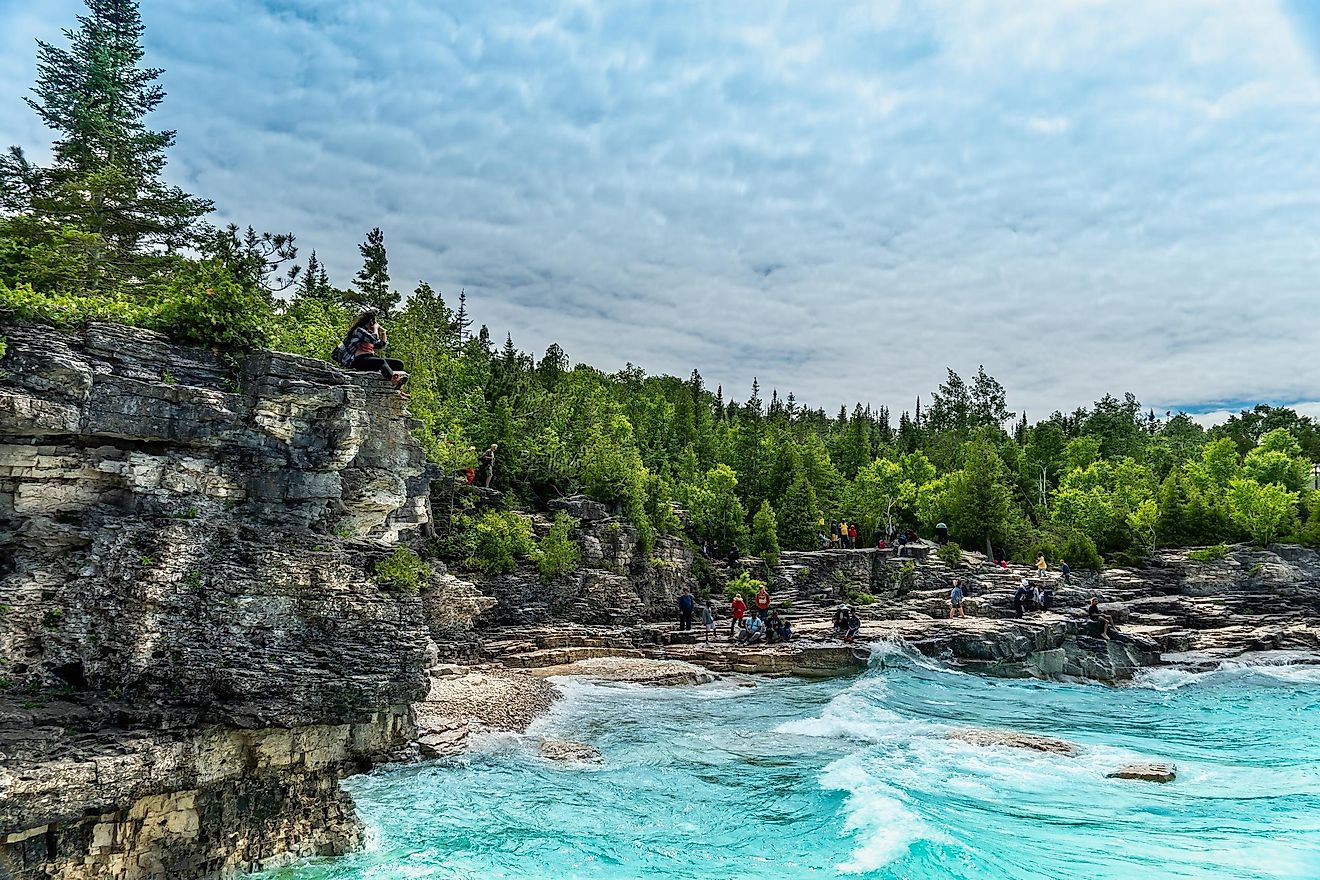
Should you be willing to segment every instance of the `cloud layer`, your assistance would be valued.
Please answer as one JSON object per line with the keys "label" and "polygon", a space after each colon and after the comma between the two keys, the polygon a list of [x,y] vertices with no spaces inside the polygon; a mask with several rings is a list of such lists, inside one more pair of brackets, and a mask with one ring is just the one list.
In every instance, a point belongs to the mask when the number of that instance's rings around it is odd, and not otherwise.
{"label": "cloud layer", "polygon": [[[1155,409],[1218,410],[1245,400],[1320,400],[1318,277],[1320,266],[1320,21],[1304,4],[1202,0],[1088,0],[1032,5],[946,0],[871,2],[477,2],[264,0],[143,0],[150,62],[165,68],[168,97],[157,124],[180,130],[170,172],[177,181],[215,200],[224,219],[295,232],[306,251],[316,247],[342,285],[357,267],[356,244],[371,225],[385,229],[396,287],[409,291],[422,277],[450,295],[466,287],[479,319],[532,352],[558,340],[574,359],[613,369],[630,360],[650,371],[685,374],[694,366],[733,397],[745,397],[752,378],[829,410],[858,399],[899,410],[940,382],[946,364],[967,374],[983,363],[1034,418],[1129,389]],[[54,39],[79,10],[74,2],[0,0],[0,136],[39,152],[47,137],[16,97],[32,81],[34,38]]]}

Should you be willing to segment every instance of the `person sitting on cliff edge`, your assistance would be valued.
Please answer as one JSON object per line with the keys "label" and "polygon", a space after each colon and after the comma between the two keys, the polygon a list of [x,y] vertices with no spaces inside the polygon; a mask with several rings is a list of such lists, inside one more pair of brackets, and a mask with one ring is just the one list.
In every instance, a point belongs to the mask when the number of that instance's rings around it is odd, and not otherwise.
{"label": "person sitting on cliff edge", "polygon": [[407,398],[406,386],[409,376],[403,369],[403,363],[396,359],[378,356],[389,345],[387,331],[378,321],[376,311],[363,312],[349,329],[342,344],[335,350],[335,359],[343,366],[358,371],[379,372],[403,398]]}

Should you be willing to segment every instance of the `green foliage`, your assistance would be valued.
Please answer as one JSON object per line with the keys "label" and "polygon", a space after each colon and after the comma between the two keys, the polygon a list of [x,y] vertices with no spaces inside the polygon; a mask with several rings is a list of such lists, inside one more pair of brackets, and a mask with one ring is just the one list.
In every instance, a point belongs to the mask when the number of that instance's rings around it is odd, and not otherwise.
{"label": "green foliage", "polygon": [[1218,561],[1227,557],[1229,552],[1227,545],[1220,543],[1201,549],[1191,551],[1187,553],[1187,557],[1191,560],[1204,563],[1208,563]]}
{"label": "green foliage", "polygon": [[689,510],[693,527],[697,534],[725,549],[735,545],[746,548],[747,540],[746,513],[735,492],[737,477],[728,465],[721,464],[709,471],[700,485],[693,490],[689,502]]}
{"label": "green foliage", "polygon": [[1160,513],[1158,504],[1152,499],[1146,498],[1127,514],[1127,523],[1149,553],[1153,554],[1157,545]]}
{"label": "green foliage", "polygon": [[517,568],[518,560],[532,556],[536,551],[530,525],[525,517],[506,511],[493,511],[485,514],[474,523],[475,540],[474,555],[466,561],[468,567],[492,574],[512,572]]}
{"label": "green foliage", "polygon": [[775,515],[768,501],[762,501],[761,505],[753,519],[749,550],[752,554],[761,558],[767,566],[772,567],[778,564],[780,553]]}
{"label": "green foliage", "polygon": [[862,606],[874,604],[878,601],[872,594],[864,591],[849,591],[844,598],[847,603],[854,606]]}
{"label": "green foliage", "polygon": [[1312,492],[1310,499],[1310,514],[1300,533],[1300,537],[1304,544],[1314,547],[1320,547],[1320,492]]}
{"label": "green foliage", "polygon": [[1104,561],[1093,540],[1086,534],[1073,530],[1043,532],[1038,534],[1028,543],[1018,558],[1020,563],[1031,565],[1040,553],[1053,565],[1060,565],[1066,561],[1073,570],[1104,570]]}
{"label": "green foliage", "polygon": [[431,567],[414,552],[406,547],[398,546],[387,559],[377,562],[374,567],[374,578],[377,584],[415,594],[428,582],[431,576]]}
{"label": "green foliage", "polygon": [[1265,545],[1292,532],[1296,524],[1296,508],[1299,493],[1289,491],[1281,485],[1274,483],[1263,485],[1249,479],[1234,479],[1229,483],[1228,496],[1230,513],[1234,522],[1258,544]]}
{"label": "green foliage", "polygon": [[549,532],[541,541],[539,547],[538,569],[542,579],[546,581],[572,573],[580,564],[581,556],[577,546],[572,539],[572,531],[578,524],[576,519],[560,511],[556,516]]}
{"label": "green foliage", "polygon": [[765,582],[752,578],[748,572],[742,570],[738,575],[728,581],[724,587],[724,595],[731,599],[734,595],[741,596],[751,606],[755,595],[765,586]]}
{"label": "green foliage", "polygon": [[779,506],[776,521],[780,546],[792,550],[812,550],[817,548],[822,519],[815,490],[804,471],[797,470]]}
{"label": "green foliage", "polygon": [[950,567],[960,567],[963,563],[963,552],[961,547],[955,542],[950,542],[938,548],[936,552],[937,557]]}

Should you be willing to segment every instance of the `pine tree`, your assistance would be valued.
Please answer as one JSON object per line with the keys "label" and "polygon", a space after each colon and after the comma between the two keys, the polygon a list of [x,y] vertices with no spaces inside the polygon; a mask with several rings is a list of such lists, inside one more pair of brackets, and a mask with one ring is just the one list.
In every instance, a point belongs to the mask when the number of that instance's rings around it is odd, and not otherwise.
{"label": "pine tree", "polygon": [[797,470],[780,504],[777,525],[778,534],[781,545],[791,550],[812,550],[817,548],[821,516],[814,487],[801,470]]}
{"label": "pine tree", "polygon": [[38,77],[28,104],[58,136],[52,146],[53,164],[44,170],[31,165],[17,147],[0,160],[0,208],[34,222],[16,226],[32,236],[51,235],[61,226],[97,236],[106,246],[96,259],[113,280],[134,280],[142,275],[152,253],[175,250],[195,242],[199,221],[213,206],[160,179],[175,132],[148,130],[144,118],[160,104],[166,94],[157,81],[162,70],[138,66],[144,55],[141,40],[144,30],[135,0],[87,0],[88,13],[78,17],[78,29],[63,31],[71,46],[66,49],[38,41]]}
{"label": "pine tree", "polygon": [[1320,547],[1320,492],[1312,492],[1310,500],[1311,507],[1310,514],[1301,531],[1301,539],[1303,543],[1315,547]]}
{"label": "pine tree", "polygon": [[754,555],[760,557],[767,566],[773,567],[778,564],[780,549],[777,533],[777,526],[775,514],[767,501],[763,501],[754,516],[750,541],[750,552]]}
{"label": "pine tree", "polygon": [[299,280],[295,296],[301,300],[328,303],[335,302],[336,294],[329,282],[327,271],[314,250],[309,257],[307,265]]}
{"label": "pine tree", "polygon": [[458,345],[461,347],[465,344],[470,336],[470,329],[473,322],[466,308],[466,298],[465,289],[461,289],[458,308],[455,314],[455,323],[457,330]]}
{"label": "pine tree", "polygon": [[376,312],[381,316],[388,316],[399,301],[399,295],[389,288],[388,258],[381,229],[377,226],[369,232],[366,239],[358,248],[365,262],[353,280],[357,290],[348,293],[346,304]]}

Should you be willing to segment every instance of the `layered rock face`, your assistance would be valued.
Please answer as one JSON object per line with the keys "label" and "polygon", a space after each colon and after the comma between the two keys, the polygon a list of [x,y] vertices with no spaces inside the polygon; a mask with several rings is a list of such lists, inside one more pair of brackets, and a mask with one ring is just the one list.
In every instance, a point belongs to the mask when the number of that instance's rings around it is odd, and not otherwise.
{"label": "layered rock face", "polygon": [[342,851],[358,841],[351,805],[336,787],[339,776],[382,760],[412,738],[410,704],[425,694],[436,632],[461,640],[488,599],[440,571],[419,597],[381,589],[369,574],[395,543],[429,529],[431,473],[402,403],[375,376],[346,374],[320,361],[256,350],[227,365],[208,351],[174,346],[148,331],[98,324],[75,336],[22,325],[0,325],[8,350],[0,365],[0,701],[0,877],[184,878],[218,876],[299,855]]}
{"label": "layered rock face", "polygon": [[[635,527],[605,505],[580,495],[549,502],[552,510],[566,512],[578,521],[573,537],[581,550],[582,565],[576,572],[544,583],[534,568],[527,565],[515,573],[475,579],[482,590],[497,601],[481,620],[486,625],[540,624],[553,620],[578,623],[623,624],[676,617],[676,600],[685,586],[695,593],[699,587],[692,573],[693,553],[681,539],[660,534],[649,553],[644,552]],[[549,520],[541,517],[537,531],[548,530]]]}

